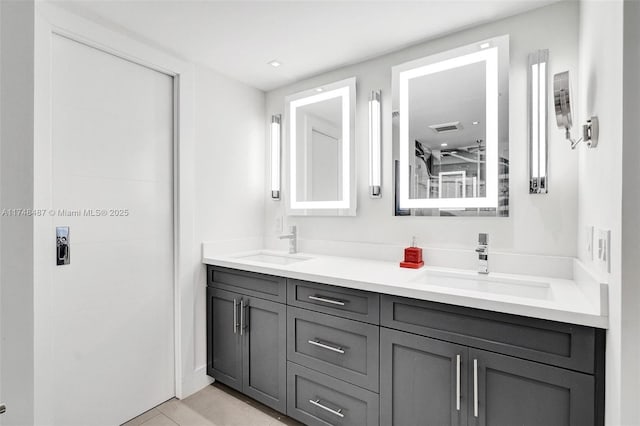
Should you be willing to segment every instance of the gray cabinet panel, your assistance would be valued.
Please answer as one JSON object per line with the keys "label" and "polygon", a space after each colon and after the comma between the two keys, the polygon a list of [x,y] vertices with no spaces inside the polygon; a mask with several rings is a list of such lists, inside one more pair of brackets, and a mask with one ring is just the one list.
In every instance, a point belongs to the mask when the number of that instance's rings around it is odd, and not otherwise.
{"label": "gray cabinet panel", "polygon": [[[604,330],[426,301],[398,297],[218,267],[208,267],[207,308],[207,373],[218,380],[269,406],[309,425],[374,425],[379,424],[402,426],[425,425],[482,426],[524,425],[529,426],[588,426],[604,424]],[[245,326],[240,336],[240,300],[244,306],[242,321]]]}
{"label": "gray cabinet panel", "polygon": [[379,324],[379,295],[375,293],[297,280],[288,279],[287,302],[290,305],[374,324]]}
{"label": "gray cabinet panel", "polygon": [[242,391],[242,362],[241,339],[238,328],[234,325],[238,322],[237,307],[234,311],[234,303],[239,304],[242,295],[212,288],[207,288],[207,335],[208,351],[207,374],[238,391]]}
{"label": "gray cabinet panel", "polygon": [[379,372],[379,327],[369,324],[293,307],[287,307],[288,327],[287,355],[289,360],[373,391],[377,393],[379,384],[378,376]]}
{"label": "gray cabinet panel", "polygon": [[477,360],[478,413],[475,417],[473,395],[471,398],[469,412],[470,426],[511,426],[515,425],[534,426],[591,426],[595,424],[594,391],[594,377],[589,375],[480,350],[469,349],[470,372],[469,377],[469,387],[473,393],[474,385],[473,362]]}
{"label": "gray cabinet panel", "polygon": [[208,275],[208,285],[216,287],[225,290],[239,292],[246,295],[257,297],[282,303],[286,303],[286,278],[226,268],[209,266],[207,269]]}
{"label": "gray cabinet panel", "polygon": [[287,412],[289,416],[310,426],[349,425],[357,426],[362,425],[374,426],[378,424],[379,403],[377,394],[290,362],[288,366],[287,380],[288,384]]}
{"label": "gray cabinet panel", "polygon": [[594,373],[596,352],[595,344],[596,338],[594,329],[586,327],[456,306],[433,302],[383,295],[381,299],[381,324],[387,327],[488,350],[588,373]]}
{"label": "gray cabinet panel", "polygon": [[244,296],[243,301],[244,308],[241,312],[245,315],[242,323],[246,325],[243,335],[243,393],[281,412],[286,411],[286,305],[257,298],[251,298]]}
{"label": "gray cabinet panel", "polygon": [[[469,398],[467,388],[468,348],[458,345],[381,327],[380,388],[381,424],[401,426],[417,425],[434,426],[463,426],[467,424],[467,415]],[[458,356],[460,361],[458,370]]]}

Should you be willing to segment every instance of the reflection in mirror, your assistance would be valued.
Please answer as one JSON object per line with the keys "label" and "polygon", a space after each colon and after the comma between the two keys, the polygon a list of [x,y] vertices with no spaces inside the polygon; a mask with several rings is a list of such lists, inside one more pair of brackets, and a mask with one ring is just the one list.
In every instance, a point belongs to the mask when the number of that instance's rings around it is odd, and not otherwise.
{"label": "reflection in mirror", "polygon": [[399,169],[396,173],[396,215],[458,216],[463,215],[493,215],[506,216],[508,212],[508,36],[503,36],[396,66],[393,70],[394,108],[393,130],[394,142],[394,158]]}
{"label": "reflection in mirror", "polygon": [[296,157],[296,168],[297,172],[296,199],[300,201],[327,201],[338,200],[342,198],[342,178],[341,174],[342,164],[342,135],[341,98],[332,98],[298,108],[296,116],[296,138],[297,142]]}
{"label": "reflection in mirror", "polygon": [[355,215],[355,188],[353,176],[353,124],[355,112],[355,78],[339,82],[287,97],[289,118],[290,194],[289,213],[296,215]]}

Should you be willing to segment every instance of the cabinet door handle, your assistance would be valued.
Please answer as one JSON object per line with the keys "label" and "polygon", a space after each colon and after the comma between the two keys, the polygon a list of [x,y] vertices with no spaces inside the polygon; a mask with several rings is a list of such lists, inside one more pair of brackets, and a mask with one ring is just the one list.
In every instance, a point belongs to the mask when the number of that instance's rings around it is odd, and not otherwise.
{"label": "cabinet door handle", "polygon": [[317,296],[308,296],[308,299],[336,305],[343,306],[345,305],[345,302],[340,300],[333,299]]}
{"label": "cabinet door handle", "polygon": [[236,334],[237,332],[237,325],[238,327],[237,318],[237,301],[234,297],[233,302],[233,333]]}
{"label": "cabinet door handle", "polygon": [[456,357],[456,410],[460,412],[460,376],[461,362],[461,358],[460,354],[457,354]]}
{"label": "cabinet door handle", "polygon": [[242,336],[244,333],[244,303],[243,299],[240,299],[240,335]]}
{"label": "cabinet door handle", "polygon": [[478,363],[477,359],[474,359],[473,361],[474,369],[474,373],[473,371],[474,377],[474,417],[478,418]]}
{"label": "cabinet door handle", "polygon": [[316,339],[317,340],[308,340],[308,343],[315,346],[335,352],[342,354],[344,354],[345,350],[341,347],[331,345],[324,343],[322,343]]}
{"label": "cabinet door handle", "polygon": [[342,413],[342,409],[335,410],[324,405],[320,403],[320,399],[315,399],[317,400],[309,400],[309,402],[313,405],[318,407],[324,410],[341,418],[344,418],[344,414]]}

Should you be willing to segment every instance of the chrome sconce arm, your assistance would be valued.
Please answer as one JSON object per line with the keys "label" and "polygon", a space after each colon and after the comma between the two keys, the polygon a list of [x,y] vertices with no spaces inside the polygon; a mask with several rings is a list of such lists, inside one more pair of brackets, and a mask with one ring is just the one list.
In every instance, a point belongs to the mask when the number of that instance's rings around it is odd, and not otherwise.
{"label": "chrome sconce arm", "polygon": [[271,122],[271,138],[270,142],[271,146],[271,198],[274,200],[280,200],[281,182],[281,114],[272,115]]}
{"label": "chrome sconce arm", "polygon": [[369,100],[369,194],[371,198],[381,198],[381,90],[372,91]]}

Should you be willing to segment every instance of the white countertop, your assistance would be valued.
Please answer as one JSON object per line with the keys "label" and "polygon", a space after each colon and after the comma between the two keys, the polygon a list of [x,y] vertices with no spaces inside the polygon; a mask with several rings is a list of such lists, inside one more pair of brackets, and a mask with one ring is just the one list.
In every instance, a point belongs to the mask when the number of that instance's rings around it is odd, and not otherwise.
{"label": "white countertop", "polygon": [[[587,284],[571,280],[539,276],[493,273],[482,275],[475,271],[425,266],[419,269],[400,268],[398,262],[300,253],[290,256],[284,252],[265,250],[224,254],[208,253],[205,247],[203,251],[203,262],[207,264],[351,288],[392,295],[432,301],[493,311],[601,328],[608,328],[608,317],[606,313],[606,284],[603,291],[599,289],[586,289],[586,285],[603,286],[595,281]],[[286,264],[274,264],[246,258],[246,256],[261,254],[296,258],[307,260]]]}

